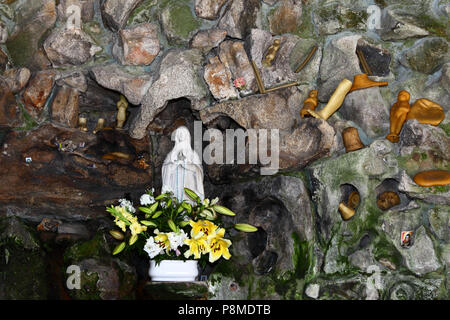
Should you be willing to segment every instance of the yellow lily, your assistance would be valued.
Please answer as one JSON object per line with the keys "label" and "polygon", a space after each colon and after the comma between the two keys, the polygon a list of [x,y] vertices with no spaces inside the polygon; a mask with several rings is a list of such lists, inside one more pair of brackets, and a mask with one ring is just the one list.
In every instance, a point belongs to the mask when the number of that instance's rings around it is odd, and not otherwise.
{"label": "yellow lily", "polygon": [[161,248],[165,249],[167,254],[169,253],[170,247],[170,241],[169,241],[167,233],[162,233],[157,229],[153,232],[158,235],[154,237],[155,241]]}
{"label": "yellow lily", "polygon": [[189,250],[184,253],[185,257],[188,258],[192,255],[194,255],[194,259],[199,259],[201,255],[209,252],[210,248],[208,244],[206,236],[201,232],[196,234],[194,237],[192,231],[191,233],[191,239],[187,239],[183,242],[188,245],[189,245]]}
{"label": "yellow lily", "polygon": [[228,247],[232,244],[230,240],[223,238],[226,230],[222,228],[208,236],[207,240],[209,244],[210,251],[209,252],[209,262],[212,263],[219,259],[222,255],[224,259],[228,260],[232,256],[229,252]]}
{"label": "yellow lily", "polygon": [[114,221],[117,226],[124,232],[126,232],[126,226],[125,222],[121,220],[120,220],[117,216]]}
{"label": "yellow lily", "polygon": [[208,236],[215,233],[215,232],[218,228],[218,226],[207,220],[200,220],[196,222],[195,222],[191,220],[189,222],[192,228],[191,233],[194,236],[200,233],[202,233],[206,236]]}
{"label": "yellow lily", "polygon": [[136,235],[140,234],[142,232],[147,230],[147,227],[145,226],[140,225],[138,222],[133,222],[129,227],[130,230],[133,236]]}

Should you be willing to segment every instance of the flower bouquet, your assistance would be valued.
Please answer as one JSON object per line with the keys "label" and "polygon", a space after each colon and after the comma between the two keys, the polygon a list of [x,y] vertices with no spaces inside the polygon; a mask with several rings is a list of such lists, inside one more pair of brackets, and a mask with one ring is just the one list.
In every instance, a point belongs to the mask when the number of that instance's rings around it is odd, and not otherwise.
{"label": "flower bouquet", "polygon": [[[224,237],[226,232],[220,215],[232,216],[236,215],[231,210],[218,204],[219,198],[212,200],[207,199],[201,200],[199,196],[192,190],[185,188],[186,193],[192,201],[179,201],[170,193],[165,193],[155,197],[153,188],[141,196],[138,213],[130,201],[121,199],[118,206],[107,207],[107,211],[114,217],[115,224],[122,230],[111,230],[110,234],[116,239],[122,241],[113,251],[114,256],[127,248],[137,248],[146,252],[150,258],[158,264],[163,260],[204,259],[208,257],[208,262],[213,263],[222,257],[228,260],[231,256],[229,249],[232,243]],[[257,228],[247,224],[234,224],[234,228],[240,231],[249,232],[256,232]]]}
{"label": "flower bouquet", "polygon": [[246,87],[246,82],[244,78],[242,77],[238,77],[240,78],[236,78],[233,82],[233,85],[239,90],[241,91],[245,89]]}

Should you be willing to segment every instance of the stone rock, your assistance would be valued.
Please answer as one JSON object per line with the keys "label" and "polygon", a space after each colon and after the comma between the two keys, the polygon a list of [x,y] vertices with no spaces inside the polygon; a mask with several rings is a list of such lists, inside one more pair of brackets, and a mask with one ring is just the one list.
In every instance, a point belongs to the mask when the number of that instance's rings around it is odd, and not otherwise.
{"label": "stone rock", "polygon": [[356,52],[357,43],[361,36],[357,35],[348,35],[344,33],[333,38],[324,45],[322,61],[320,67],[320,77],[318,91],[318,97],[321,102],[327,102],[341,81],[345,78],[351,81],[353,81],[354,76],[362,73],[359,65],[359,61]]}
{"label": "stone rock", "polygon": [[46,282],[46,277],[41,276],[46,274],[46,265],[45,256],[34,232],[20,220],[14,217],[0,219],[0,272],[1,276],[0,287],[0,298],[10,300],[44,300],[48,298],[48,290]]}
{"label": "stone rock", "polygon": [[19,13],[17,19],[19,22],[16,26],[15,31],[10,35],[6,44],[10,56],[13,62],[15,67],[27,67],[31,68],[33,56],[37,52],[40,45],[40,40],[43,35],[54,26],[56,19],[56,13],[55,0],[37,0],[32,3],[26,2],[16,2],[11,4],[13,11]]}
{"label": "stone rock", "polygon": [[[44,217],[50,217],[68,222],[104,216],[105,206],[123,197],[123,190],[127,190],[131,197],[139,198],[143,189],[151,183],[151,171],[134,166],[134,161],[138,154],[148,151],[149,141],[145,139],[138,141],[129,138],[126,133],[109,130],[100,131],[96,135],[78,130],[45,124],[30,132],[12,131],[4,138],[4,142],[0,150],[0,168],[3,184],[0,188],[0,211],[39,222]],[[106,160],[101,156],[113,152],[120,152],[130,155],[129,159]],[[32,158],[31,164],[25,161],[26,156]]]}
{"label": "stone rock", "polygon": [[154,24],[146,23],[119,30],[118,38],[113,48],[113,54],[120,63],[124,65],[147,65],[151,64],[160,51],[160,43],[158,35],[158,26]]}
{"label": "stone rock", "polygon": [[433,151],[435,160],[433,160],[434,166],[439,164],[436,162],[445,161],[450,161],[450,138],[441,128],[430,125],[421,124],[415,119],[410,119],[404,123],[400,136],[399,148],[400,155],[405,156],[413,153],[414,149],[418,148],[422,151]]}
{"label": "stone rock", "polygon": [[149,89],[143,99],[139,114],[134,118],[130,128],[130,136],[136,139],[142,139],[146,134],[146,128],[155,117],[167,104],[169,100],[185,97],[190,100],[192,109],[199,110],[205,107],[206,103],[205,99],[208,93],[206,86],[200,76],[203,62],[203,58],[200,52],[196,49],[188,50],[173,50],[168,52],[162,60],[159,70],[159,76]]}
{"label": "stone rock", "polygon": [[256,86],[256,79],[254,75],[253,69],[250,62],[246,52],[244,48],[244,44],[239,41],[233,41],[229,40],[221,43],[219,47],[219,54],[220,60],[224,65],[231,73],[232,77],[232,80],[242,77],[246,83],[246,89],[242,90],[243,94],[246,94],[252,91]]}
{"label": "stone rock", "polygon": [[[297,81],[300,77],[294,72],[297,67],[296,64],[300,64],[312,48],[313,42],[303,40],[299,37],[291,34],[280,36],[280,48],[277,53],[276,57],[273,61],[271,66],[267,67],[262,64],[268,49],[272,44],[274,39],[270,33],[266,31],[258,29],[252,29],[247,41],[249,42],[251,57],[260,71],[264,85],[266,89],[290,82]],[[317,76],[321,55],[320,50],[317,51],[312,59],[301,73],[301,81],[309,81]]]}
{"label": "stone rock", "polygon": [[[303,242],[305,246],[314,239],[314,226],[310,202],[307,195],[307,190],[302,180],[296,177],[288,176],[274,176],[272,177],[264,177],[258,182],[233,183],[231,188],[225,188],[215,185],[208,185],[204,190],[209,190],[206,196],[213,198],[217,196],[223,200],[223,205],[237,213],[238,218],[229,218],[234,223],[240,222],[253,224],[258,227],[259,232],[243,234],[233,242],[233,250],[236,254],[233,264],[240,266],[251,265],[255,273],[260,275],[269,273],[273,270],[292,270],[297,267],[292,258],[295,240],[298,245]],[[307,267],[301,272],[310,272]],[[313,260],[313,256],[308,256]]]}
{"label": "stone rock", "polygon": [[161,20],[162,28],[168,40],[170,45],[179,46],[186,46],[198,30],[202,23],[192,14],[191,8],[186,1],[171,1],[163,10],[161,14]]}
{"label": "stone rock", "polygon": [[421,278],[413,276],[409,276],[398,274],[397,275],[389,277],[388,284],[386,285],[386,289],[389,294],[388,299],[395,300],[432,300],[439,299],[441,295],[440,293],[440,289],[445,280],[439,277],[427,279],[423,277]]}
{"label": "stone rock", "polygon": [[15,127],[21,124],[21,112],[19,108],[18,104],[14,95],[10,88],[8,82],[3,79],[0,79],[0,127],[6,126],[7,127]]}
{"label": "stone rock", "polygon": [[[382,77],[390,75],[390,65],[392,57],[389,51],[380,44],[374,44],[364,39],[360,39],[357,43],[357,49],[361,51],[364,56],[373,76],[378,76]],[[361,70],[363,70],[361,63],[360,65]]]}
{"label": "stone rock", "polygon": [[68,8],[72,5],[76,5],[80,8],[81,18],[81,22],[88,22],[94,20],[95,11],[94,9],[96,0],[60,0],[57,7],[58,15],[61,20],[65,21],[68,17],[66,13]]}
{"label": "stone rock", "polygon": [[81,288],[78,290],[70,290],[69,294],[73,299],[80,300],[90,300],[94,299],[111,300],[133,298],[133,291],[137,278],[135,268],[129,265],[129,258],[124,256],[113,258],[110,247],[114,245],[107,240],[104,234],[100,231],[90,240],[75,244],[67,248],[64,254],[64,263],[66,266],[73,265],[78,265],[81,270]]}
{"label": "stone rock", "polygon": [[[310,178],[312,187],[311,194],[312,199],[316,205],[317,211],[316,220],[321,230],[321,236],[328,242],[333,235],[332,230],[342,219],[337,209],[341,201],[345,200],[346,189],[357,191],[360,195],[361,202],[358,207],[353,218],[350,222],[357,224],[367,223],[373,208],[376,208],[376,195],[375,188],[379,185],[379,181],[388,178],[397,177],[399,171],[397,162],[391,154],[393,150],[393,145],[388,141],[384,139],[374,141],[370,146],[353,152],[343,154],[335,158],[322,159],[310,165],[306,170]],[[347,232],[352,231],[346,229],[348,222],[340,225]]]}
{"label": "stone rock", "polygon": [[437,206],[429,210],[428,215],[430,223],[431,229],[438,238],[449,243],[450,239],[450,206]]}
{"label": "stone rock", "polygon": [[4,50],[0,50],[0,71],[3,72],[5,71],[6,67],[9,62],[9,58],[8,57],[3,51]]}
{"label": "stone rock", "polygon": [[191,39],[190,43],[190,47],[198,49],[204,51],[202,52],[207,52],[216,47],[224,40],[227,34],[226,30],[214,28],[215,29],[201,30]]}
{"label": "stone rock", "polygon": [[[382,29],[378,30],[382,40],[386,41],[393,40],[402,40],[410,38],[419,37],[423,37],[429,35],[428,31],[421,28],[416,24],[417,18],[407,10],[404,10],[394,5],[385,8],[382,13],[381,19],[381,23]],[[417,12],[421,12],[418,9]]]}
{"label": "stone rock", "polygon": [[57,85],[61,86],[65,85],[77,90],[80,92],[85,93],[88,89],[87,80],[85,76],[82,72],[76,71],[75,72],[71,72],[67,74],[61,74],[59,78],[56,82]]}
{"label": "stone rock", "polygon": [[411,271],[420,276],[425,274],[431,272],[438,270],[441,266],[437,258],[436,254],[434,250],[433,243],[431,239],[427,234],[425,229],[422,225],[415,233],[415,237],[413,245],[409,249],[401,250],[402,255],[405,259],[406,265]]}
{"label": "stone rock", "polygon": [[335,145],[335,130],[326,121],[319,119],[307,119],[301,123],[290,133],[281,136],[280,143],[280,158],[279,163],[280,169],[295,168],[301,169],[313,162],[323,157],[330,155]]}
{"label": "stone rock", "polygon": [[448,268],[450,265],[450,244],[443,244],[441,250],[441,260],[446,267]]}
{"label": "stone rock", "polygon": [[142,0],[103,0],[101,4],[101,13],[104,24],[112,31],[116,32],[123,28],[126,24],[129,16],[132,11],[144,1]]}
{"label": "stone rock", "polygon": [[31,76],[31,73],[29,69],[25,68],[21,68],[17,69],[10,69],[5,71],[3,75],[8,83],[11,90],[14,94],[15,94],[21,91],[27,84]]}
{"label": "stone rock", "polygon": [[218,27],[226,30],[229,36],[234,38],[243,39],[247,36],[251,29],[257,27],[258,21],[258,16],[260,9],[261,5],[260,1],[256,0],[234,0],[227,5],[225,12],[218,22]]}
{"label": "stone rock", "polygon": [[232,83],[232,77],[231,72],[227,69],[223,63],[221,63],[218,57],[210,58],[210,63],[205,66],[204,78],[209,87],[209,89],[214,97],[218,100],[227,100],[231,98],[236,98],[240,95],[234,87]]}
{"label": "stone rock", "polygon": [[365,30],[368,16],[366,10],[367,6],[362,6],[353,2],[348,4],[334,3],[322,5],[313,12],[312,19],[320,35],[328,35],[335,34],[342,31],[350,29]]}
{"label": "stone rock", "polygon": [[305,292],[306,295],[311,298],[316,299],[319,297],[320,289],[320,285],[316,284],[309,284],[306,289]]}
{"label": "stone rock", "polygon": [[353,121],[361,128],[362,128],[369,138],[373,139],[378,137],[385,136],[389,131],[389,107],[381,95],[379,87],[374,87],[361,90],[356,90],[348,94],[347,95],[342,106],[338,111],[345,118]]}
{"label": "stone rock", "polygon": [[90,36],[79,29],[64,29],[60,30],[55,30],[45,41],[43,46],[46,53],[53,66],[56,67],[84,64],[98,52],[102,50],[101,48],[97,46]]}
{"label": "stone rock", "polygon": [[237,100],[223,102],[211,106],[200,111],[200,117],[203,123],[207,124],[221,115],[225,115],[231,118],[235,121],[242,127],[246,129],[273,129],[288,130],[292,128],[294,124],[294,120],[291,116],[287,106],[287,97],[279,92],[273,92],[263,95],[253,95]]}
{"label": "stone rock", "polygon": [[78,100],[78,91],[69,87],[64,86],[58,88],[57,92],[52,104],[51,109],[51,115],[52,121],[56,122],[63,125],[71,128],[75,128],[78,124],[79,105]]}
{"label": "stone rock", "polygon": [[144,291],[144,295],[145,299],[154,300],[204,300],[209,299],[210,295],[210,288],[209,283],[205,281],[185,282],[154,282],[150,281],[145,284]]}
{"label": "stone rock", "polygon": [[430,75],[423,91],[423,95],[428,99],[433,101],[439,104],[443,107],[444,111],[450,110],[450,106],[446,102],[450,100],[450,62],[443,64],[442,68],[432,75]]}
{"label": "stone rock", "polygon": [[200,18],[211,20],[215,20],[219,18],[219,15],[222,8],[228,1],[229,0],[195,0],[195,9],[196,15]]}
{"label": "stone rock", "polygon": [[153,80],[151,74],[139,73],[133,74],[126,71],[116,64],[110,64],[102,66],[92,67],[91,72],[94,78],[100,85],[109,89],[117,91],[123,94],[131,104],[139,105],[152,84]]}
{"label": "stone rock", "polygon": [[399,61],[405,66],[419,72],[430,74],[434,72],[450,57],[448,53],[448,42],[444,38],[436,37],[426,37],[415,42],[413,46],[409,48],[405,51]]}
{"label": "stone rock", "polygon": [[302,0],[283,0],[275,10],[268,18],[269,25],[269,29],[272,34],[278,35],[286,33],[291,33],[296,31],[301,22],[300,18],[302,14]]}
{"label": "stone rock", "polygon": [[58,242],[69,239],[68,235],[72,237],[71,238],[72,242],[74,239],[79,240],[87,240],[89,239],[91,235],[89,231],[85,225],[81,223],[78,223],[72,222],[70,223],[61,223],[57,228],[58,237],[55,240]]}
{"label": "stone rock", "polygon": [[44,105],[52,90],[57,72],[53,70],[47,70],[45,71],[40,71],[32,78],[23,94],[24,101],[26,110],[34,116],[39,116],[44,108]]}

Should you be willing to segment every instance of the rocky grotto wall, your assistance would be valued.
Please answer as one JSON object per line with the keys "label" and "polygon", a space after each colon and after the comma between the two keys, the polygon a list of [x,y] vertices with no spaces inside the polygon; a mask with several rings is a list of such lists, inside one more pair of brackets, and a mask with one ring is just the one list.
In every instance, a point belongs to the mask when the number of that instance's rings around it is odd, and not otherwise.
{"label": "rocky grotto wall", "polygon": [[[420,187],[411,180],[417,172],[432,169],[450,170],[450,62],[448,50],[450,2],[443,0],[361,0],[357,1],[301,0],[12,0],[0,2],[0,180],[0,299],[153,299],[170,297],[224,299],[450,299],[450,186]],[[171,147],[170,132],[184,124],[193,132],[194,120],[201,120],[204,129],[217,128],[225,138],[225,129],[280,129],[280,171],[274,176],[260,176],[259,165],[204,163],[206,197],[219,196],[224,204],[238,214],[239,220],[259,227],[258,233],[232,235],[232,260],[220,262],[201,270],[209,281],[165,286],[147,283],[148,257],[135,255],[111,256],[115,244],[108,231],[114,226],[104,207],[126,196],[136,203],[147,187],[161,188],[161,164]],[[339,110],[328,121],[299,117],[303,104],[311,89],[318,89],[319,108],[325,104],[341,80],[364,72],[355,50],[363,52],[376,81],[389,81],[389,85],[350,92]],[[425,97],[443,106],[446,117],[437,127],[412,120],[405,121],[398,144],[384,139],[389,132],[389,112],[400,90],[408,90],[412,102]],[[356,127],[365,148],[346,154],[341,133],[346,127]],[[353,218],[343,222],[337,206],[351,192],[358,192],[360,200]],[[81,290],[68,290],[66,267],[76,264],[82,269]],[[401,203],[383,212],[377,205],[378,195],[387,191],[398,193]],[[124,129],[115,129],[117,104],[122,94],[129,103]],[[250,61],[254,60],[266,89],[296,81],[297,85],[261,94]],[[368,30],[368,6],[375,5],[380,9],[379,29]],[[271,67],[262,64],[268,49],[277,38],[282,43]],[[403,248],[400,242],[401,231],[413,231],[412,247]],[[305,68],[296,74],[296,69],[315,45],[317,50]],[[236,89],[232,80],[243,77],[247,85],[243,90]],[[105,118],[105,128],[93,134],[98,118]],[[79,129],[78,118],[87,118],[87,132]],[[80,20],[73,9],[72,4],[80,8]]]}

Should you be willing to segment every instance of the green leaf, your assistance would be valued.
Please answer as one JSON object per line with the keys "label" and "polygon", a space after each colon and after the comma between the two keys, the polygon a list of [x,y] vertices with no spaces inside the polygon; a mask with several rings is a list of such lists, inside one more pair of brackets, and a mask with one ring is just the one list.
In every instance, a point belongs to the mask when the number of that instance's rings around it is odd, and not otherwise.
{"label": "green leaf", "polygon": [[170,218],[167,223],[168,223],[168,225],[173,232],[177,232],[178,230],[178,229],[175,224]]}
{"label": "green leaf", "polygon": [[144,207],[139,207],[138,209],[143,212],[147,214],[151,214],[150,208]]}
{"label": "green leaf", "polygon": [[164,211],[157,211],[152,217],[152,219],[155,219],[159,217],[163,212]]}
{"label": "green leaf", "polygon": [[129,243],[130,246],[134,244],[138,239],[138,235],[136,234],[134,235],[130,238]]}
{"label": "green leaf", "polygon": [[184,188],[185,191],[188,196],[192,199],[198,202],[199,200],[200,202],[200,199],[198,195],[192,190],[188,188]]}
{"label": "green leaf", "polygon": [[157,227],[157,224],[152,221],[144,220],[142,220],[139,222],[145,226],[148,226]]}
{"label": "green leaf", "polygon": [[182,228],[187,227],[185,226],[189,225],[189,221],[181,221],[179,224]]}
{"label": "green leaf", "polygon": [[184,211],[186,209],[182,206],[180,206],[177,211],[176,213],[177,215]]}
{"label": "green leaf", "polygon": [[167,196],[165,195],[167,194],[162,194],[158,196],[154,199],[157,201],[162,199]]}
{"label": "green leaf", "polygon": [[235,224],[234,227],[237,230],[245,232],[255,232],[259,229],[251,225],[247,224]]}
{"label": "green leaf", "polygon": [[121,243],[117,246],[115,248],[112,253],[113,255],[117,255],[118,254],[125,249],[126,244],[127,243],[123,242]]}
{"label": "green leaf", "polygon": [[223,214],[221,215],[234,216],[237,215],[229,209],[225,207],[218,205],[214,205],[212,208],[218,213]]}

